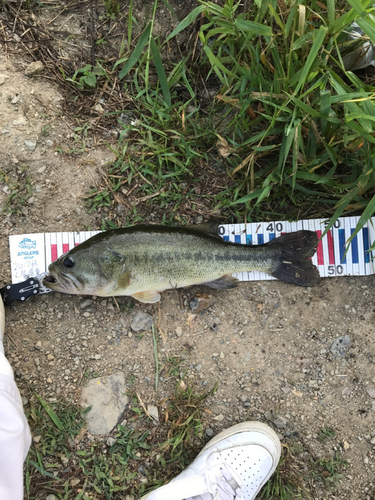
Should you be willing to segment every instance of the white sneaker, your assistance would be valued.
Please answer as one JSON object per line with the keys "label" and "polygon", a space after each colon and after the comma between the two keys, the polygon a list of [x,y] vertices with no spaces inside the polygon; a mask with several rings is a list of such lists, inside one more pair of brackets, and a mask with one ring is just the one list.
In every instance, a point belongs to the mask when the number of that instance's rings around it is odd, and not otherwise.
{"label": "white sneaker", "polygon": [[143,497],[142,500],[239,500],[253,500],[276,469],[281,453],[281,446],[278,436],[269,426],[260,422],[243,422],[223,431],[207,443],[192,464],[168,484],[159,488]]}

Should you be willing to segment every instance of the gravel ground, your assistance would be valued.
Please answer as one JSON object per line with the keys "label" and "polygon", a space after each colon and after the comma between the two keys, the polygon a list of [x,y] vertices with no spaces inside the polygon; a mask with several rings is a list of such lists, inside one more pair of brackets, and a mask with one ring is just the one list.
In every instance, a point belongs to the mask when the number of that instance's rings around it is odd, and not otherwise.
{"label": "gravel ground", "polygon": [[[306,467],[310,456],[315,458],[331,456],[337,451],[349,464],[336,490],[330,492],[323,488],[315,490],[315,499],[375,499],[375,361],[373,288],[375,276],[360,278],[324,279],[317,288],[301,289],[277,282],[244,283],[238,289],[212,292],[213,305],[197,314],[191,313],[190,304],[195,294],[208,291],[201,286],[182,291],[183,310],[176,291],[163,293],[160,309],[121,299],[119,310],[112,299],[90,298],[51,294],[32,298],[26,304],[17,303],[7,310],[6,353],[15,370],[18,385],[27,409],[31,386],[45,399],[68,398],[78,403],[88,378],[122,371],[147,405],[159,405],[175,389],[165,369],[160,371],[159,390],[155,395],[155,363],[152,331],[138,332],[132,322],[139,311],[149,314],[161,329],[158,346],[161,366],[166,366],[169,356],[179,356],[182,360],[181,371],[186,371],[185,379],[203,388],[218,386],[205,421],[206,436],[245,419],[266,420],[284,440],[296,435],[304,443]],[[0,88],[0,126],[4,146],[0,154],[2,177],[0,193],[0,204],[4,204],[13,184],[23,185],[26,171],[31,181],[33,196],[14,213],[0,215],[1,241],[0,252],[1,286],[10,282],[8,236],[12,234],[99,228],[103,214],[87,214],[81,198],[87,186],[96,179],[100,168],[111,156],[107,150],[97,148],[89,141],[84,154],[66,159],[56,153],[56,147],[69,140],[70,129],[64,124],[59,92],[41,79],[32,81],[24,75],[23,69],[2,58],[0,62],[0,74],[6,77]],[[336,438],[322,441],[318,437],[322,429],[334,429]],[[41,133],[46,124],[49,128],[48,138]],[[30,150],[30,141],[36,141],[35,150]]]}

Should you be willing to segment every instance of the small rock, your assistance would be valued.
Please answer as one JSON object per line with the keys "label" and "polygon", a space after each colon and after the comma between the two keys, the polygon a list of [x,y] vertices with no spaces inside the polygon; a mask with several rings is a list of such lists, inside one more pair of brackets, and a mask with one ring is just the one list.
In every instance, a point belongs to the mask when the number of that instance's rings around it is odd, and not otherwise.
{"label": "small rock", "polygon": [[159,422],[159,415],[157,406],[153,405],[148,405],[147,408],[147,410],[149,414],[153,419],[154,421]]}
{"label": "small rock", "polygon": [[12,98],[11,103],[12,104],[17,104],[19,101],[20,100],[19,96],[16,96]]}
{"label": "small rock", "polygon": [[35,443],[39,443],[41,439],[42,436],[40,435],[36,436],[35,437],[34,435],[33,440]]}
{"label": "small rock", "polygon": [[26,76],[30,76],[38,74],[41,74],[44,70],[44,66],[42,62],[40,61],[35,61],[31,63],[30,63],[28,67],[26,68],[25,73]]}
{"label": "small rock", "polygon": [[375,387],[370,387],[366,388],[366,390],[367,393],[370,397],[375,399]]}
{"label": "small rock", "polygon": [[116,443],[116,439],[110,436],[110,438],[109,436],[107,440],[107,444],[108,446],[112,446]]}
{"label": "small rock", "polygon": [[41,174],[42,173],[45,171],[46,167],[47,166],[43,166],[41,167],[36,171]]}
{"label": "small rock", "polygon": [[212,419],[219,422],[220,422],[224,420],[224,416],[221,414],[220,414],[216,416]]}
{"label": "small rock", "polygon": [[24,143],[27,149],[31,150],[29,151],[34,151],[36,149],[37,141],[35,140],[25,140]]}
{"label": "small rock", "polygon": [[86,299],[82,301],[79,305],[80,309],[83,309],[90,306],[93,302],[93,300],[91,299]]}
{"label": "small rock", "polygon": [[195,368],[196,370],[196,371],[200,372],[202,368],[202,366],[203,365],[199,364],[198,365],[197,364]]}
{"label": "small rock", "polygon": [[49,494],[46,498],[46,500],[58,500],[58,497],[53,494]]}
{"label": "small rock", "polygon": [[287,422],[285,418],[279,415],[278,417],[273,420],[274,425],[278,428],[281,429],[287,428],[286,427]]}
{"label": "small rock", "polygon": [[45,141],[46,146],[49,147],[53,146],[53,141],[48,139],[48,140]]}
{"label": "small rock", "polygon": [[103,107],[102,107],[99,103],[94,106],[94,109],[98,114],[102,115],[105,111]]}
{"label": "small rock", "polygon": [[52,354],[48,354],[47,356],[47,360],[51,361],[54,360],[54,356]]}
{"label": "small rock", "polygon": [[371,444],[375,444],[375,435],[370,441]]}
{"label": "small rock", "polygon": [[346,452],[350,447],[349,443],[346,441],[343,442],[343,447]]}
{"label": "small rock", "polygon": [[214,431],[210,428],[206,428],[205,433],[208,438],[212,438],[214,434]]}
{"label": "small rock", "polygon": [[151,329],[153,325],[153,317],[148,314],[141,311],[138,311],[133,319],[131,324],[131,328],[135,331],[146,331]]}
{"label": "small rock", "polygon": [[213,296],[209,294],[203,293],[205,294],[196,294],[193,299],[190,303],[190,307],[192,311],[196,314],[210,307],[214,304],[215,301]]}
{"label": "small rock", "polygon": [[273,412],[271,411],[266,411],[264,415],[265,415],[266,419],[272,422],[277,428],[281,429],[286,428],[287,422],[286,418],[280,415],[275,416]]}
{"label": "small rock", "polygon": [[224,359],[225,356],[223,352],[220,352],[220,358],[223,359]]}
{"label": "small rock", "polygon": [[342,395],[345,396],[349,396],[351,394],[351,390],[347,387],[345,387],[342,391]]}
{"label": "small rock", "polygon": [[287,387],[283,386],[282,388],[281,386],[281,390],[286,394],[287,394],[292,391],[291,390],[289,387]]}
{"label": "small rock", "polygon": [[70,481],[70,485],[73,487],[77,486],[79,484],[80,480],[79,478],[72,478]]}
{"label": "small rock", "polygon": [[1,75],[0,76],[0,85],[3,85],[5,82],[5,76]]}
{"label": "small rock", "polygon": [[346,354],[346,350],[347,348],[350,344],[351,343],[350,338],[348,335],[344,335],[339,337],[334,340],[331,346],[330,350],[332,354],[335,358],[344,358]]}
{"label": "small rock", "polygon": [[177,337],[181,337],[182,335],[182,328],[179,326],[178,326],[175,331],[176,331],[176,333]]}

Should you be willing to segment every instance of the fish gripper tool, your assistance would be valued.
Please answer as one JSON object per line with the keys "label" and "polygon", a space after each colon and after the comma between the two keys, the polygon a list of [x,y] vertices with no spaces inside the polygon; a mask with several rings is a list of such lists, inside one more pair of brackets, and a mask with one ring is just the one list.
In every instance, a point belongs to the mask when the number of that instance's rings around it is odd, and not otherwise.
{"label": "fish gripper tool", "polygon": [[26,301],[30,296],[46,293],[50,292],[51,290],[45,287],[42,283],[42,279],[44,275],[42,275],[35,277],[31,277],[22,282],[14,284],[7,285],[0,289],[0,293],[3,300],[5,306],[7,306],[14,302],[18,300],[22,302]]}

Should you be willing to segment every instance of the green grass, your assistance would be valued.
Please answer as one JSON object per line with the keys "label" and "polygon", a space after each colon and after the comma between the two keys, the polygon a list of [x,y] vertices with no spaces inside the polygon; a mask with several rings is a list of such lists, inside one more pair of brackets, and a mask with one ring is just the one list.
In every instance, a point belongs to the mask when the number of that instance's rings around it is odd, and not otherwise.
{"label": "green grass", "polygon": [[[192,212],[203,204],[208,216],[219,209],[225,217],[251,221],[279,218],[329,217],[331,224],[342,214],[363,213],[358,230],[375,211],[375,88],[373,80],[345,68],[343,58],[357,42],[347,42],[346,35],[352,21],[358,22],[368,38],[375,42],[375,24],[367,14],[373,10],[369,2],[341,2],[330,0],[326,5],[312,1],[279,3],[257,0],[247,13],[231,0],[227,0],[223,7],[204,1],[186,17],[164,41],[153,39],[152,31],[157,5],[155,0],[149,20],[132,51],[124,52],[113,68],[124,82],[124,91],[133,98],[137,119],[135,123],[125,125],[116,151],[117,159],[108,169],[105,190],[99,185],[91,192],[87,201],[92,211],[104,206],[111,207],[119,193],[119,200],[126,200],[126,193],[136,186],[128,215],[130,221],[137,220],[137,200],[163,210],[166,222],[184,223],[184,208],[188,202]],[[196,37],[201,50],[187,52],[178,62],[164,63],[166,46],[180,33],[192,26],[199,17],[200,23]],[[205,106],[201,90],[202,82],[214,82],[214,99]],[[208,179],[215,187],[196,193],[195,186],[207,184]],[[131,12],[127,39],[132,40]],[[152,69],[156,74],[156,86],[150,78]]]}
{"label": "green grass", "polygon": [[31,408],[27,413],[29,424],[34,438],[27,458],[25,475],[26,499],[33,500],[41,494],[54,493],[61,500],[79,499],[86,500],[94,496],[98,499],[115,499],[117,491],[138,496],[170,480],[191,462],[203,444],[202,417],[206,410],[206,399],[216,390],[199,392],[191,385],[182,388],[179,380],[174,394],[166,401],[162,402],[167,408],[161,419],[161,426],[153,426],[136,394],[130,394],[131,403],[126,415],[127,421],[126,427],[118,424],[116,432],[112,435],[113,443],[107,444],[107,438],[88,438],[85,426],[84,416],[90,409],[83,411],[79,406],[63,401],[46,401],[38,395],[32,398]]}
{"label": "green grass", "polygon": [[[130,394],[130,406],[126,413],[127,425],[118,425],[116,430],[111,436],[113,441],[109,444],[106,437],[88,437],[82,409],[72,403],[61,401],[45,401],[39,395],[31,399],[31,407],[27,414],[33,437],[33,442],[26,461],[25,472],[26,500],[33,500],[52,493],[60,500],[116,499],[118,493],[131,494],[137,498],[172,479],[193,460],[204,444],[203,433],[204,420],[210,413],[207,398],[214,394],[215,390],[200,392],[190,385],[184,385],[178,380],[174,394],[159,404],[160,422],[156,427],[147,416],[137,394]],[[263,500],[282,500],[311,499],[317,490],[334,491],[339,484],[347,464],[338,454],[313,460],[299,440],[286,440],[283,445],[281,459],[274,474],[264,487],[259,497]]]}

